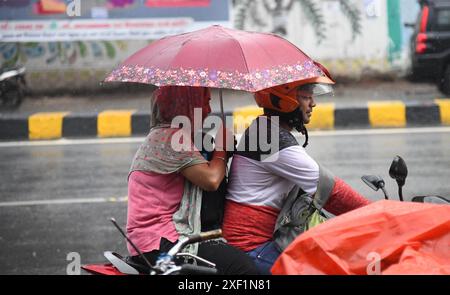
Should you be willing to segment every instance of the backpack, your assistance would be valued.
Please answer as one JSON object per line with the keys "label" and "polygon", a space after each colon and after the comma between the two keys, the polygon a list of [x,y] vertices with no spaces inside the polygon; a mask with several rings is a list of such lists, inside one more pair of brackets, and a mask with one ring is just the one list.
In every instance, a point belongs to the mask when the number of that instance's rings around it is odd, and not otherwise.
{"label": "backpack", "polygon": [[298,192],[294,193],[291,192],[283,206],[278,216],[273,236],[273,241],[280,252],[283,252],[290,243],[300,234],[325,221],[332,216],[324,212],[321,205],[316,201],[312,195],[304,192],[301,189],[297,188]]}
{"label": "backpack", "polygon": [[283,205],[276,221],[273,237],[276,246],[281,252],[299,235],[312,227],[324,222],[333,216],[333,215],[323,210],[323,208],[330,196],[335,183],[334,174],[325,167],[319,164],[319,180],[316,193],[312,195],[304,192],[299,186],[295,186],[289,193]]}

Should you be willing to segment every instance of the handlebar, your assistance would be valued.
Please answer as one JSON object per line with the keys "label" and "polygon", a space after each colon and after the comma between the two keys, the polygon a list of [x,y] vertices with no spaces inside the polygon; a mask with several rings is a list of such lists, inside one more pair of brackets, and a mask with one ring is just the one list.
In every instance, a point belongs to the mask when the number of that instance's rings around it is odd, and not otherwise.
{"label": "handlebar", "polygon": [[[196,235],[187,236],[180,237],[179,241],[173,246],[167,254],[163,254],[157,259],[155,267],[150,263],[145,256],[127,236],[118,225],[114,218],[109,219],[119,231],[139,254],[139,256],[146,262],[146,266],[150,269],[150,275],[163,274],[167,275],[173,273],[196,274],[203,274],[208,275],[217,274],[217,269],[215,268],[215,264],[199,257],[188,253],[180,253],[180,255],[186,256],[190,256],[196,260],[211,266],[207,267],[185,264],[179,267],[175,263],[175,258],[177,255],[186,245],[216,238],[223,236],[221,229],[201,233]],[[121,263],[130,264],[120,259]],[[117,267],[115,263],[111,261],[113,265]],[[132,267],[135,271],[134,267]]]}
{"label": "handlebar", "polygon": [[222,230],[220,229],[216,229],[218,230],[214,230],[206,232],[205,232],[195,235],[190,236],[188,239],[188,244],[193,243],[204,241],[212,239],[221,237],[222,235]]}
{"label": "handlebar", "polygon": [[[214,239],[222,236],[222,232],[221,229],[205,232],[195,235],[181,237],[176,245],[171,248],[167,254],[159,258],[154,269],[158,269],[162,274],[171,274],[175,273],[188,274],[201,274],[208,275],[217,274],[217,269],[215,268],[192,265],[188,264],[184,264],[181,266],[176,266],[174,262],[174,258],[186,245],[198,242]],[[214,264],[208,261],[205,261],[212,266],[214,266]]]}
{"label": "handlebar", "polygon": [[177,254],[180,250],[184,248],[186,245],[194,243],[208,240],[220,237],[222,236],[222,232],[221,229],[205,232],[187,237],[181,237],[176,245],[172,247],[168,253],[169,256],[173,256]]}

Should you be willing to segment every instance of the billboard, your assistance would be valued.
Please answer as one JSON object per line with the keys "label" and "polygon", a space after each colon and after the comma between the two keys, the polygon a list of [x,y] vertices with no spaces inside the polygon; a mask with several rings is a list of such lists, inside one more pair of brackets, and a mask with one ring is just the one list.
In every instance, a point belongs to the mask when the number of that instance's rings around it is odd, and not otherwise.
{"label": "billboard", "polygon": [[63,41],[100,40],[127,40],[157,39],[167,35],[177,34],[202,28],[215,24],[230,27],[231,4],[229,0],[100,0],[94,1],[78,0],[3,0],[0,3],[0,42],[40,42]]}

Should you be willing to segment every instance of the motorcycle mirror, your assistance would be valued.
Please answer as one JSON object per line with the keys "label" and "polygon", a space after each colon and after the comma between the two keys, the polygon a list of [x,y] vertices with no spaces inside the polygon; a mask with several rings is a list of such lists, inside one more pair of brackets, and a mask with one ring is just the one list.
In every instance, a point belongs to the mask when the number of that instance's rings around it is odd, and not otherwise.
{"label": "motorcycle mirror", "polygon": [[408,173],[406,164],[404,160],[399,156],[397,155],[393,160],[391,166],[389,170],[389,174],[391,178],[395,179],[398,185],[398,189],[399,199],[400,201],[404,201],[403,200],[402,188],[405,183],[406,178]]}
{"label": "motorcycle mirror", "polygon": [[363,180],[364,184],[365,183],[371,188],[375,191],[378,191],[383,185],[384,187],[384,181],[380,176],[370,175],[365,175],[360,178]]}
{"label": "motorcycle mirror", "polygon": [[405,183],[406,178],[408,173],[407,167],[405,162],[400,156],[396,156],[393,160],[390,167],[389,172],[390,177],[396,180],[396,181],[399,186],[403,186]]}
{"label": "motorcycle mirror", "polygon": [[384,193],[385,199],[389,199],[387,192],[385,189],[385,183],[383,179],[379,176],[373,175],[365,175],[361,177],[362,181],[375,191],[377,191],[380,189],[382,189],[383,193]]}

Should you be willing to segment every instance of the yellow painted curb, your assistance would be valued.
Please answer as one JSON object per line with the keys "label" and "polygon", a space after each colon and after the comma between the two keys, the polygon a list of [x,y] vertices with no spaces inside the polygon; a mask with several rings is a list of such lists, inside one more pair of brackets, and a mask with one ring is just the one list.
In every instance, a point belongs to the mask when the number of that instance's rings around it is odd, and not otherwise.
{"label": "yellow painted curb", "polygon": [[439,106],[441,122],[441,124],[450,125],[450,99],[435,99],[435,103]]}
{"label": "yellow painted curb", "polygon": [[97,127],[98,136],[100,137],[127,136],[131,136],[131,117],[135,110],[108,110],[102,112],[98,114]]}
{"label": "yellow painted curb", "polygon": [[[322,103],[324,104],[319,104],[314,108],[310,123],[306,126],[309,128],[314,129],[327,129],[334,128],[334,115],[335,103]],[[241,133],[245,131],[245,130],[257,116],[263,114],[263,109],[255,106],[248,106],[240,108],[236,108],[233,114],[234,129],[236,133]]]}
{"label": "yellow painted curb", "polygon": [[32,115],[28,118],[29,128],[29,139],[50,139],[61,138],[62,134],[62,124],[64,116],[68,114],[67,112],[44,112],[42,113],[37,113]]}
{"label": "yellow painted curb", "polygon": [[372,127],[402,127],[406,126],[406,108],[404,103],[400,101],[381,101],[379,102],[368,102],[369,117],[369,121]]}
{"label": "yellow painted curb", "polygon": [[333,103],[324,103],[320,104],[317,104],[317,105],[313,110],[310,123],[305,126],[309,129],[330,129],[334,128],[334,123],[335,119],[334,116],[335,104]]}
{"label": "yellow painted curb", "polygon": [[233,121],[234,129],[235,133],[243,133],[245,130],[251,123],[256,117],[263,114],[263,109],[256,106],[248,106],[244,107],[236,108],[233,112]]}

